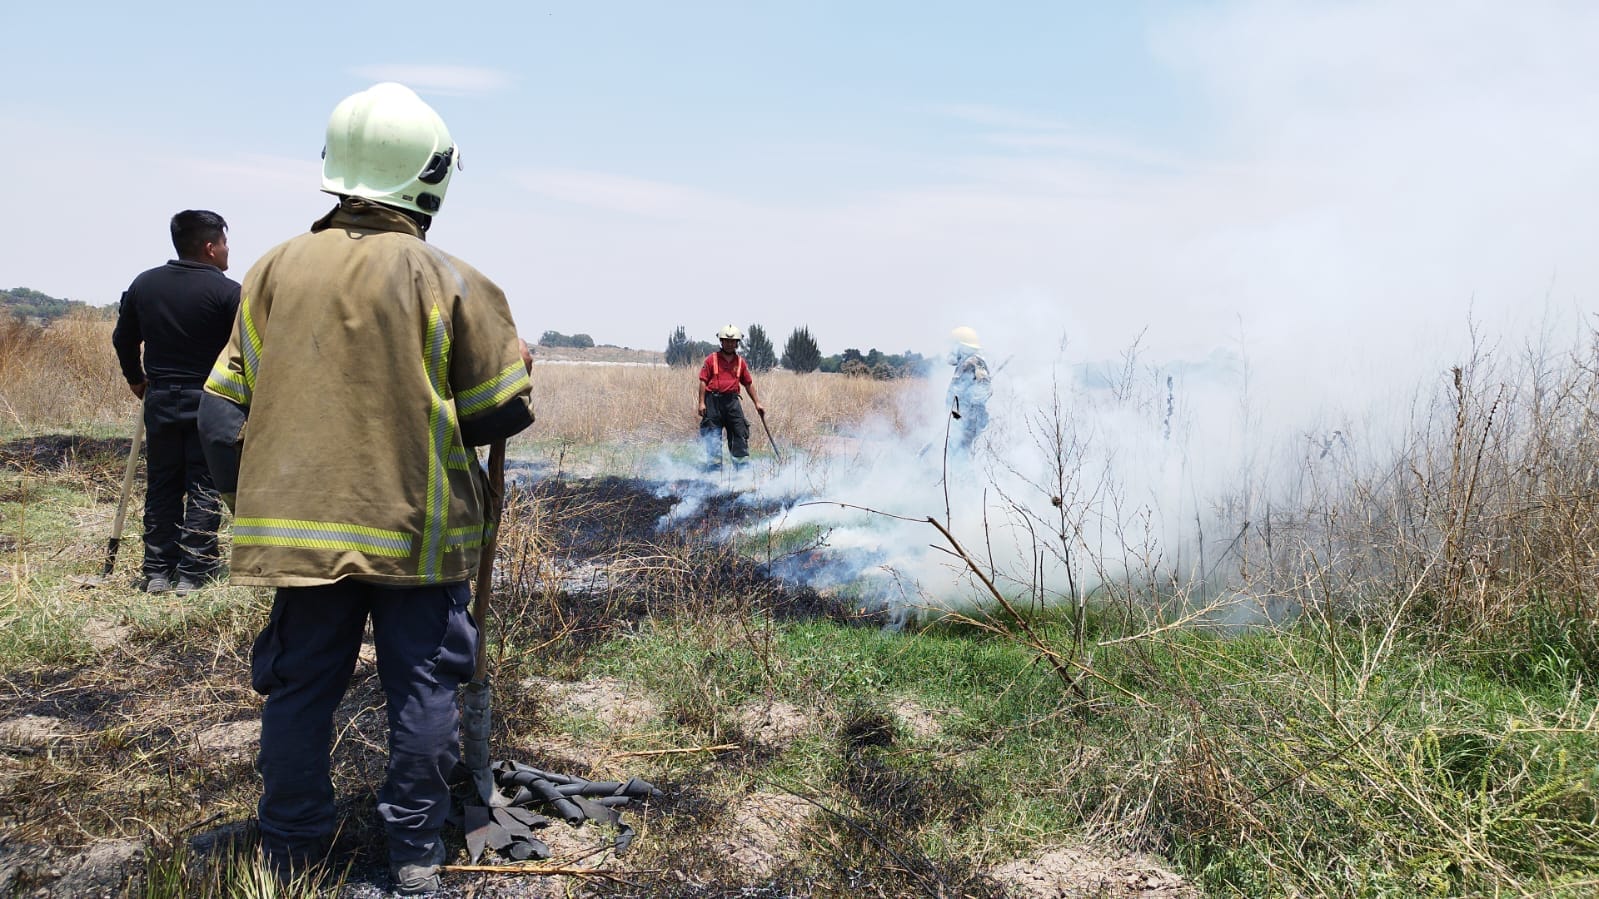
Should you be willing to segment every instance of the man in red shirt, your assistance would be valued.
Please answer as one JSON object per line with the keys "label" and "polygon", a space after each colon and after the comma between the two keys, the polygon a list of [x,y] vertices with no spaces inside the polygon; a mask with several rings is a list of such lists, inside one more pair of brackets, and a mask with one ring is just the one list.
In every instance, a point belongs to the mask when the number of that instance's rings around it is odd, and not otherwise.
{"label": "man in red shirt", "polygon": [[765,410],[759,399],[747,362],[738,353],[738,346],[744,336],[739,328],[730,324],[717,331],[722,349],[706,357],[699,374],[700,387],[697,412],[700,417],[699,433],[707,454],[707,469],[713,471],[721,467],[721,431],[725,429],[728,447],[736,466],[745,465],[748,454],[749,425],[743,413],[739,393],[741,385],[749,394],[758,415],[764,418]]}

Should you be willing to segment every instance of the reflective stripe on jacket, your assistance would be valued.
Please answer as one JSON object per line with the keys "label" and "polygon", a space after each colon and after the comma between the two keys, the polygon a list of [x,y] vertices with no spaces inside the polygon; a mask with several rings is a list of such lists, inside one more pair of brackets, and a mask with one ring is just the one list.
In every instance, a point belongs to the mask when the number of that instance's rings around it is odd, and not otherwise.
{"label": "reflective stripe on jacket", "polygon": [[384,206],[348,199],[306,233],[271,250],[247,273],[234,331],[205,387],[244,410],[230,573],[234,584],[305,587],[348,578],[399,585],[451,582],[472,576],[485,538],[485,486],[475,453],[462,443],[461,424],[503,412],[510,403],[527,404],[531,390],[506,298],[497,286],[466,264],[426,243],[413,220]]}
{"label": "reflective stripe on jacket", "polygon": [[741,385],[748,385],[752,383],[752,378],[747,364],[742,355],[736,355],[736,364],[729,366],[730,370],[724,369],[719,350],[710,354],[703,363],[699,378],[710,392],[738,394]]}

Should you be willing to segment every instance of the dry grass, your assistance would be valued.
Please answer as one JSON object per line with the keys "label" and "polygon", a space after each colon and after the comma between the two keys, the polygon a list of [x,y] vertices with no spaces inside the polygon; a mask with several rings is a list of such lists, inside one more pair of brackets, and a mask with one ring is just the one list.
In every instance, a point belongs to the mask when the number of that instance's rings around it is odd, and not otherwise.
{"label": "dry grass", "polygon": [[[533,373],[536,425],[521,439],[582,445],[694,440],[698,424],[695,413],[698,383],[694,369],[633,366],[541,365],[536,362]],[[831,438],[847,435],[862,421],[882,422],[897,433],[904,433],[908,423],[900,401],[908,383],[817,373],[798,375],[784,371],[773,371],[756,377],[756,388],[768,412],[767,423],[782,450],[791,447],[814,451]],[[746,396],[745,413],[751,420],[753,450],[764,447],[764,437]]]}
{"label": "dry grass", "polygon": [[[653,530],[669,501],[638,481],[546,482],[515,497],[503,535],[500,598],[490,625],[500,683],[495,748],[531,763],[649,777],[672,786],[672,801],[642,816],[637,868],[717,875],[713,828],[750,788],[795,785],[828,805],[789,838],[804,860],[773,883],[854,885],[860,858],[909,892],[983,892],[961,865],[1088,833],[1122,847],[1164,851],[1220,895],[1584,895],[1599,864],[1593,673],[1599,663],[1599,439],[1599,342],[1574,354],[1474,355],[1418,398],[1409,427],[1381,453],[1326,439],[1301,458],[1294,487],[1243,481],[1206,511],[1210,553],[1194,579],[1138,533],[1116,534],[1117,559],[1084,538],[1094,513],[1131,500],[1084,472],[1085,411],[1066,401],[1012,426],[1034,439],[1044,475],[994,506],[1035,533],[1019,572],[973,563],[1013,597],[1069,600],[1064,616],[1024,609],[894,641],[871,628],[818,627],[825,610],[762,581],[752,563],[705,529]],[[0,768],[0,815],[22,837],[72,846],[91,835],[148,835],[179,847],[204,808],[241,819],[255,790],[246,759],[196,752],[197,740],[220,721],[252,719],[256,701],[243,684],[249,640],[264,611],[247,593],[218,594],[205,610],[151,609],[126,592],[73,593],[47,570],[92,565],[99,542],[82,553],[22,539],[19,524],[0,614],[31,613],[46,641],[74,646],[0,671],[0,704],[61,721],[62,730]],[[533,371],[539,423],[526,440],[588,446],[693,440],[694,372],[662,368],[544,365]],[[874,419],[904,433],[907,384],[773,372],[757,382],[783,447],[821,448]],[[338,773],[351,852],[368,861],[378,853],[369,795],[381,774],[383,725],[373,672],[363,666],[344,709]],[[651,691],[652,713],[612,731],[558,717],[534,678],[589,676],[596,671]],[[900,747],[884,710],[852,702],[956,679],[987,678],[945,735]],[[1304,610],[1293,625],[1224,639],[1192,626],[1224,594]],[[762,746],[737,712],[754,697],[800,704],[820,732],[778,749]],[[95,420],[95,407],[52,396],[49,378],[1,393],[13,422],[40,427]],[[15,491],[28,515],[53,514],[54,491],[106,498],[109,468],[69,485],[66,473],[33,473]],[[91,652],[60,633],[89,610],[125,630],[125,639]],[[56,351],[99,354],[120,392],[107,340],[80,337]],[[0,374],[40,343],[8,332]],[[653,756],[645,752],[731,744],[741,750]],[[948,682],[925,698],[959,705],[963,696]],[[614,754],[579,754],[600,733]],[[1104,581],[1092,610],[1080,604],[1094,581]]]}
{"label": "dry grass", "polygon": [[[7,430],[28,434],[49,431],[126,431],[137,406],[121,375],[110,340],[113,323],[81,313],[42,327],[11,318],[0,320],[0,418]],[[694,440],[697,427],[695,408],[698,384],[695,369],[634,365],[538,364],[550,350],[537,355],[533,374],[537,423],[521,440],[579,446]],[[756,386],[768,411],[767,423],[782,448],[816,449],[828,439],[848,434],[861,422],[872,419],[902,434],[907,424],[899,401],[907,383],[815,373],[804,375],[775,371],[758,376]],[[744,406],[752,421],[752,444],[758,450],[766,444],[747,398]]]}
{"label": "dry grass", "polygon": [[31,433],[47,430],[75,429],[96,431],[111,428],[126,430],[137,406],[121,374],[111,342],[113,323],[79,312],[42,328],[14,318],[0,317],[0,423],[0,429]]}

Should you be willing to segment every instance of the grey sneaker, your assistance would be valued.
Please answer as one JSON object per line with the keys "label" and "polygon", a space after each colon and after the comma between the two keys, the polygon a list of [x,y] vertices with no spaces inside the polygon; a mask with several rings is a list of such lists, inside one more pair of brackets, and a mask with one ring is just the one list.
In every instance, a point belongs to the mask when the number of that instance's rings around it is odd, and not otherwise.
{"label": "grey sneaker", "polygon": [[169,578],[166,574],[157,573],[149,575],[144,588],[145,592],[152,594],[160,594],[169,592],[174,588]]}
{"label": "grey sneaker", "polygon": [[175,591],[178,596],[185,596],[203,589],[203,583],[187,576],[180,576]]}
{"label": "grey sneaker", "polygon": [[445,852],[442,840],[436,839],[431,850],[421,858],[413,861],[391,863],[391,874],[394,884],[395,893],[401,895],[421,895],[431,893],[441,889],[441,877],[438,868],[445,862]]}

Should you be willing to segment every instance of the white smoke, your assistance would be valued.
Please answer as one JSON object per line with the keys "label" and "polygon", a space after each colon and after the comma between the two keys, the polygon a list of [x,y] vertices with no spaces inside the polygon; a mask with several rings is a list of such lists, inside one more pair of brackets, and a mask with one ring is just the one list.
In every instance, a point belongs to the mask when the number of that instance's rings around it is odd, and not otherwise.
{"label": "white smoke", "polygon": [[[655,471],[682,500],[664,523],[693,518],[707,497],[732,491],[747,505],[778,510],[743,533],[815,533],[819,547],[767,560],[771,574],[885,606],[896,621],[993,604],[987,588],[928,519],[943,524],[975,564],[1012,603],[1061,604],[1109,585],[1151,601],[1169,600],[1190,609],[1225,596],[1258,604],[1238,575],[1243,544],[1276,515],[1291,516],[1393,460],[1438,379],[1471,345],[1415,353],[1405,361],[1423,376],[1379,382],[1352,369],[1343,380],[1312,376],[1272,354],[1261,364],[1248,341],[1187,355],[1149,349],[1153,332],[1126,335],[1120,343],[1075,339],[1061,320],[998,318],[976,323],[994,379],[989,425],[971,462],[945,453],[952,422],[945,406],[948,365],[906,388],[897,418],[913,425],[900,434],[885,420],[865,420],[833,451],[807,456],[790,448],[781,467],[757,463],[742,473],[710,475],[663,455]],[[1232,608],[1210,616],[1222,622],[1253,620],[1259,613]]]}

